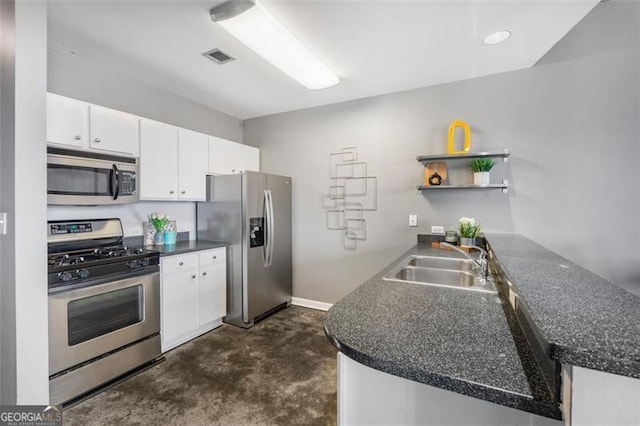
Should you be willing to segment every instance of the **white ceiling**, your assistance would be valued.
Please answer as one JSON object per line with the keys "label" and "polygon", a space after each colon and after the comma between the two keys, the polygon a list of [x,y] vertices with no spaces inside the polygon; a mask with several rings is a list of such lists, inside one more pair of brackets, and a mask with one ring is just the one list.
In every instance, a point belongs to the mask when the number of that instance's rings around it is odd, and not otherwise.
{"label": "white ceiling", "polygon": [[[83,60],[108,65],[148,83],[239,118],[244,119],[476,77],[530,67],[597,4],[597,0],[508,0],[445,1],[315,0],[263,1],[265,8],[342,79],[338,86],[318,91],[308,90],[295,82],[231,36],[209,19],[209,10],[221,0],[125,1],[88,1],[54,0],[49,3],[49,46],[74,52]],[[502,29],[509,29],[513,36],[501,45],[487,46],[481,42],[487,33]],[[216,47],[235,57],[236,61],[221,66],[205,58],[201,54]]]}

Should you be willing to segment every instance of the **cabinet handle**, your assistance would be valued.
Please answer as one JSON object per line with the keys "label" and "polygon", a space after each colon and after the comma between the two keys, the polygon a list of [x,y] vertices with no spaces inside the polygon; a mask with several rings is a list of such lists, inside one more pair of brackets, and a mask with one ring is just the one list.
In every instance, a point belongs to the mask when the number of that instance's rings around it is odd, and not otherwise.
{"label": "cabinet handle", "polygon": [[79,135],[77,135],[73,138],[76,140],[81,140],[81,136]]}
{"label": "cabinet handle", "polygon": [[235,173],[236,170],[235,169],[231,169],[233,170],[231,171]]}
{"label": "cabinet handle", "polygon": [[190,276],[192,277],[190,278],[195,279],[196,277],[196,275],[194,274]]}
{"label": "cabinet handle", "polygon": [[96,138],[93,140],[97,143],[100,143],[101,141],[101,139],[100,138]]}
{"label": "cabinet handle", "polygon": [[208,274],[205,272],[203,272],[202,275],[205,276]]}
{"label": "cabinet handle", "polygon": [[216,257],[215,255],[211,257],[215,260],[217,259],[217,256]]}
{"label": "cabinet handle", "polygon": [[170,194],[174,194],[175,191],[174,190],[170,190],[169,192]]}
{"label": "cabinet handle", "polygon": [[181,194],[185,194],[186,192],[187,191],[183,190],[182,189]]}
{"label": "cabinet handle", "polygon": [[183,261],[179,262],[179,266],[183,266],[185,264],[182,262]]}

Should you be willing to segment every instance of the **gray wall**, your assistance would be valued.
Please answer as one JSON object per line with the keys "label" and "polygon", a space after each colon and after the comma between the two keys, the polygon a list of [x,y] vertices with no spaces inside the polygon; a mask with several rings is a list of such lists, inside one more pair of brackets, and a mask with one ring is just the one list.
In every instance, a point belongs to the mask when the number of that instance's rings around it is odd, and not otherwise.
{"label": "gray wall", "polygon": [[[245,122],[244,141],[262,149],[262,170],[294,177],[294,296],[326,302],[336,302],[415,243],[416,233],[429,233],[431,225],[455,226],[459,216],[474,216],[487,232],[515,232],[526,236],[622,286],[640,293],[640,206],[639,97],[640,53],[636,44],[576,56],[574,46],[580,46],[580,39],[571,41],[565,60],[557,51],[551,63],[529,69],[476,79],[249,120]],[[497,190],[418,193],[414,186],[422,181],[423,168],[414,160],[417,154],[445,153],[447,125],[455,118],[466,120],[472,127],[472,151],[509,149],[513,154],[509,163],[495,165],[492,180],[509,179],[514,188],[506,195]],[[358,146],[360,159],[368,163],[368,173],[378,177],[378,211],[365,213],[368,237],[355,252],[342,250],[339,231],[328,231],[320,197],[329,187],[329,154],[349,146]],[[585,31],[607,32],[610,28],[594,18],[587,29],[576,27],[578,36]],[[407,227],[407,214],[419,215],[419,228]],[[614,1],[597,7],[620,7]]]}
{"label": "gray wall", "polygon": [[123,111],[159,121],[242,143],[242,122],[238,119],[176,95],[166,90],[149,85],[133,77],[123,73],[103,63],[94,63],[86,59],[65,54],[53,49],[48,49],[48,91],[73,98]]}
{"label": "gray wall", "polygon": [[48,335],[46,269],[46,231],[42,225],[46,220],[46,80],[47,2],[3,1],[1,6],[2,24],[2,66],[0,76],[2,82],[0,154],[0,210],[7,213],[7,235],[0,235],[0,256],[2,260],[0,278],[0,304],[1,338],[0,365],[2,384],[1,400],[3,404],[37,405],[48,404]]}
{"label": "gray wall", "polygon": [[[15,204],[14,200],[15,186],[14,174],[15,120],[15,76],[14,72],[15,62],[15,5],[13,1],[1,1],[0,6],[0,211],[5,212],[13,211]],[[7,235],[0,235],[0,294],[0,405],[14,405],[16,401],[16,371],[15,298],[15,234],[11,233]]]}

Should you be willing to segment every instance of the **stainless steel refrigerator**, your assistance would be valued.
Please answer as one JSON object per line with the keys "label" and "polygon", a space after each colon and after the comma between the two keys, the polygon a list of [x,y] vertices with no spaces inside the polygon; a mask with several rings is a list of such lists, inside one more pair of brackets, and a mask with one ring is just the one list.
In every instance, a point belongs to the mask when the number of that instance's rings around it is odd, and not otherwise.
{"label": "stainless steel refrigerator", "polygon": [[291,212],[291,177],[252,172],[244,172],[235,175],[207,176],[207,201],[197,203],[197,239],[228,242],[227,313],[224,322],[246,328],[261,318],[291,303],[292,287]]}

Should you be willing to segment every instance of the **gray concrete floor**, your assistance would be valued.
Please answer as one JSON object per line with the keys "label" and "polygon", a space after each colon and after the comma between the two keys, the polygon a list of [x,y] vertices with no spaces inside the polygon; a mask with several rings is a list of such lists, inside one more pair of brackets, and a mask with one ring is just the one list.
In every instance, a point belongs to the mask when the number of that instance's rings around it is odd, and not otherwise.
{"label": "gray concrete floor", "polygon": [[262,424],[285,425],[336,425],[336,350],[325,337],[322,324],[326,314],[320,311],[296,307],[290,307],[273,315],[247,330],[225,325],[167,353],[166,361],[108,390],[64,411],[64,424],[93,425],[118,424],[143,425],[157,424],[204,425],[239,425]]}

